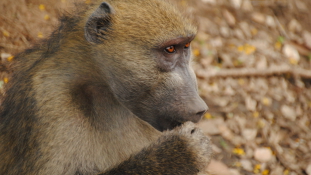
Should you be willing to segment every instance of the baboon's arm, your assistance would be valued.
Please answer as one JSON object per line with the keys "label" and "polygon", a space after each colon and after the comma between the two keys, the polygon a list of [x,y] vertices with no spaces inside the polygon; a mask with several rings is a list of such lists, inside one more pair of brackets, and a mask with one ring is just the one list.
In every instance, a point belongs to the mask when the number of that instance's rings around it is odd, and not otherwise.
{"label": "baboon's arm", "polygon": [[171,175],[196,175],[200,172],[203,171],[208,164],[211,158],[211,149],[209,139],[198,129],[194,127],[193,123],[189,123],[179,128],[168,132],[161,136],[157,142],[144,149],[135,155],[132,156],[127,160],[118,165],[107,172],[100,174],[101,175],[166,175],[164,174]]}
{"label": "baboon's arm", "polygon": [[160,143],[147,147],[149,148],[144,149],[137,154],[128,159],[109,171],[99,175],[143,175],[168,174],[173,175],[182,173],[189,175],[196,174],[200,171],[195,168],[195,161],[193,153],[187,148],[187,142],[181,139],[179,136],[175,135],[169,139]]}

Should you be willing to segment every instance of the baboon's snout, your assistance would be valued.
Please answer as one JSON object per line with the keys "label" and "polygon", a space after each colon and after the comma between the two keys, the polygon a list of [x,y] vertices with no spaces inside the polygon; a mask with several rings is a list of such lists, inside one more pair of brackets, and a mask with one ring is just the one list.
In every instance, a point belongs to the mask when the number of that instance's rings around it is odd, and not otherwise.
{"label": "baboon's snout", "polygon": [[197,97],[190,101],[185,105],[187,105],[186,110],[186,117],[187,115],[186,121],[191,121],[195,123],[199,122],[203,116],[208,110],[208,106],[206,104],[200,96],[197,96]]}

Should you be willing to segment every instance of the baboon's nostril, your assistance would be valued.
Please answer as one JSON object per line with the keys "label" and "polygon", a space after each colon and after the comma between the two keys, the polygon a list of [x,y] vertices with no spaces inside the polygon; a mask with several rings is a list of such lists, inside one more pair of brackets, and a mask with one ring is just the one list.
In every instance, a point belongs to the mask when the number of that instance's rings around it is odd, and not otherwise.
{"label": "baboon's nostril", "polygon": [[198,116],[203,116],[207,111],[208,110],[205,110],[201,111],[195,114]]}

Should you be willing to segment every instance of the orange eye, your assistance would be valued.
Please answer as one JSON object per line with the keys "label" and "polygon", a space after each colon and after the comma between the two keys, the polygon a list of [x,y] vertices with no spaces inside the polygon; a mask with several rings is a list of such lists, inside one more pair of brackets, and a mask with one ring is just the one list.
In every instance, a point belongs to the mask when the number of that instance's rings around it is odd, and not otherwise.
{"label": "orange eye", "polygon": [[175,51],[175,46],[168,46],[170,47],[166,47],[165,50],[166,52],[170,53],[174,53]]}
{"label": "orange eye", "polygon": [[185,48],[189,48],[190,46],[190,42],[186,44],[185,47]]}

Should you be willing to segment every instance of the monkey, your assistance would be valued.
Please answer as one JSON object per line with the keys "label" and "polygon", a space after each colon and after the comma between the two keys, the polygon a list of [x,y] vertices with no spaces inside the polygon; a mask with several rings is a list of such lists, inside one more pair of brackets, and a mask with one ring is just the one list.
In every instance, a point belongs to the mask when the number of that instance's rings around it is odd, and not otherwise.
{"label": "monkey", "polygon": [[81,6],[76,13],[66,14],[61,18],[60,26],[45,40],[17,55],[15,71],[6,91],[5,98],[1,105],[0,120],[0,174],[13,175],[19,174],[28,175],[93,175],[97,174],[108,175],[164,174],[177,175],[181,174],[194,175],[203,172],[211,159],[212,152],[210,140],[195,125],[209,108],[199,96],[195,74],[191,67],[191,53],[190,44],[197,32],[196,26],[170,3],[163,0],[106,0],[105,2],[97,1],[90,5]]}

